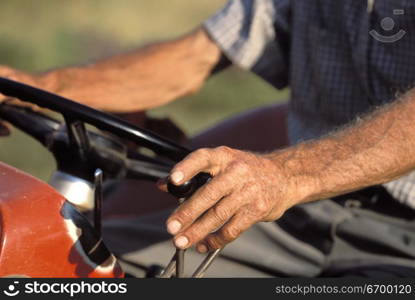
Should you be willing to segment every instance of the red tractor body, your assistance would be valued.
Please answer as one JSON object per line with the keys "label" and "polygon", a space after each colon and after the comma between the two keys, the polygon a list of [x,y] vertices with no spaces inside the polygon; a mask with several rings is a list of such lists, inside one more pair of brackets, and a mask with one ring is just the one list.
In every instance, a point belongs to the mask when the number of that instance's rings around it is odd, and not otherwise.
{"label": "red tractor body", "polygon": [[86,219],[70,204],[63,197],[47,184],[23,172],[4,164],[0,163],[0,276],[47,277],[122,277],[123,273],[115,258],[104,246],[101,239],[97,237],[92,227]]}

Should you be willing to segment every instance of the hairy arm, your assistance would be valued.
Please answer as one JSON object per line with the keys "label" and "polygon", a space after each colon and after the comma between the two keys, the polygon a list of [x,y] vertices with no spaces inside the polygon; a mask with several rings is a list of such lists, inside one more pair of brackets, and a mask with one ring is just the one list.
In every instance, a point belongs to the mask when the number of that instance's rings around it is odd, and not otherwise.
{"label": "hairy arm", "polygon": [[0,67],[0,76],[4,76],[46,89],[95,108],[115,112],[126,112],[147,109],[165,104],[178,98],[195,92],[200,88],[220,58],[220,50],[203,29],[200,28],[180,38],[143,47],[135,51],[107,58],[85,66],[62,68],[38,75],[32,75],[5,67]]}
{"label": "hairy arm", "polygon": [[198,243],[198,250],[202,252],[222,247],[239,236],[243,232],[257,222],[277,220],[287,209],[295,205],[338,195],[369,186],[386,182],[405,174],[415,168],[415,89],[392,104],[379,108],[374,112],[348,126],[320,139],[306,142],[278,151],[263,155],[222,147],[211,149],[201,149],[189,155],[172,170],[171,179],[175,184],[181,184],[201,171],[211,173],[214,177],[211,181],[201,188],[167,219],[167,229],[175,236],[174,240],[177,247],[185,248]]}
{"label": "hairy arm", "polygon": [[293,148],[270,155],[288,171],[296,174],[296,181],[309,183],[312,188],[301,202],[330,197],[373,185],[384,183],[402,176],[415,168],[415,90],[412,90],[400,99],[391,104],[385,105],[362,119],[358,118],[352,125],[331,134],[321,139],[300,144]]}

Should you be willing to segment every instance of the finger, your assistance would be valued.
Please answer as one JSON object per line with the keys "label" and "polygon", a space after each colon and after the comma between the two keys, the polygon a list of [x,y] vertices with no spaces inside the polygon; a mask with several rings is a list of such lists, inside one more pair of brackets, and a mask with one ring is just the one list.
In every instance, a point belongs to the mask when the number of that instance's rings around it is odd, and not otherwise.
{"label": "finger", "polygon": [[0,94],[0,103],[7,102],[11,100],[12,98],[8,96],[1,93]]}
{"label": "finger", "polygon": [[50,112],[50,110],[43,108],[41,108],[37,105],[30,102],[23,101],[15,98],[7,97],[2,101],[5,103],[5,104],[17,106],[31,109],[32,111],[39,112],[46,112],[44,113]]}
{"label": "finger", "polygon": [[257,222],[253,219],[248,217],[244,214],[239,214],[237,213],[221,228],[217,231],[208,235],[204,240],[197,245],[197,250],[202,252],[213,251],[224,247],[228,244],[236,239],[244,232]]}
{"label": "finger", "polygon": [[175,165],[171,172],[170,178],[173,184],[179,185],[189,180],[199,173],[204,172],[209,173],[214,176],[213,162],[211,152],[213,151],[209,149],[200,149],[191,153],[182,161]]}
{"label": "finger", "polygon": [[194,193],[192,197],[185,201],[168,219],[166,223],[168,231],[172,234],[175,235],[189,226],[206,211],[218,202],[222,198],[230,194],[232,185],[228,183],[228,177],[224,175],[218,175],[209,182],[201,187]]}
{"label": "finger", "polygon": [[231,219],[239,207],[240,200],[239,197],[232,195],[224,198],[217,203],[204,214],[189,227],[175,238],[175,242],[180,239],[180,241],[185,242],[185,245],[175,245],[180,248],[182,247],[180,246],[189,247],[197,243],[203,239],[209,234],[215,231],[222,226]]}

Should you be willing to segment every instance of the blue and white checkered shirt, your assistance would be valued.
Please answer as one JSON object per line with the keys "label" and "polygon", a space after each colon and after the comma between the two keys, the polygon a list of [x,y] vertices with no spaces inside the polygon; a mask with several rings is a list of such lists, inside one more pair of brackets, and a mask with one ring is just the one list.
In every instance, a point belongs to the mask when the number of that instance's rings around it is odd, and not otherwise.
{"label": "blue and white checkered shirt", "polygon": [[[236,0],[232,0],[221,10],[204,23],[205,28],[231,61],[242,68],[251,70],[279,89],[290,85],[291,91],[290,111],[288,119],[289,134],[291,143],[319,137],[338,127],[348,123],[358,116],[372,110],[376,107],[396,99],[398,95],[413,87],[415,82],[415,0]],[[395,198],[415,209],[415,172],[384,185]]]}

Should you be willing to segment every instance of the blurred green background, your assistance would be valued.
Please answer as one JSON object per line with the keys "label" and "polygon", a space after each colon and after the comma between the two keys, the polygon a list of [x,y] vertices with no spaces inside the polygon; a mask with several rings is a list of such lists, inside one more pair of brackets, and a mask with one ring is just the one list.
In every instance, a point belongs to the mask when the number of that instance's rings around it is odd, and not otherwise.
{"label": "blurred green background", "polygon": [[[226,0],[154,0],[150,1],[138,0],[19,0],[0,0],[0,34],[1,38],[0,49],[0,63],[31,72],[43,71],[67,65],[82,64],[113,54],[134,49],[144,44],[175,37],[191,30],[225,4]],[[232,68],[211,78],[200,92],[196,95],[182,99],[170,105],[152,110],[151,115],[162,116],[168,115],[174,120],[189,134],[194,134],[236,113],[282,99],[287,97],[287,91],[279,92],[250,73]],[[22,169],[42,179],[47,180],[54,167],[54,162],[50,154],[34,141],[15,129],[12,136],[0,139],[0,160]]]}

